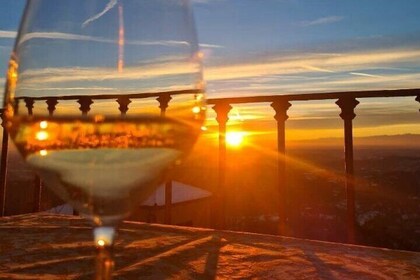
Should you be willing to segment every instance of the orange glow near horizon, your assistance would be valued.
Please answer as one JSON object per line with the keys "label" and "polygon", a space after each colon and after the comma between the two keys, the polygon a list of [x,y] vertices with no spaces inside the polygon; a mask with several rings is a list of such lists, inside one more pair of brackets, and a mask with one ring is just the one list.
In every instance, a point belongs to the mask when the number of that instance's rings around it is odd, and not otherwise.
{"label": "orange glow near horizon", "polygon": [[244,138],[245,134],[244,132],[236,131],[233,131],[226,133],[226,143],[230,146],[234,147],[238,147],[242,146],[244,142]]}

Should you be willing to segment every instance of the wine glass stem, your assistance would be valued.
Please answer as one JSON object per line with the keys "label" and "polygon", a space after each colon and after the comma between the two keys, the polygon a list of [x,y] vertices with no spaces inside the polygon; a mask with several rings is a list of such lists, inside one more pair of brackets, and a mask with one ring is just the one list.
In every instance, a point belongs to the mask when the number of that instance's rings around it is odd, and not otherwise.
{"label": "wine glass stem", "polygon": [[112,279],[112,275],[114,267],[114,261],[113,248],[115,233],[115,227],[95,227],[94,230],[94,240],[96,247],[95,272],[94,280],[108,280]]}
{"label": "wine glass stem", "polygon": [[101,248],[97,248],[96,255],[96,261],[95,267],[96,265],[95,274],[95,280],[108,280],[112,279],[112,275],[114,266],[114,260],[113,255],[112,248],[108,247],[109,246],[105,246]]}

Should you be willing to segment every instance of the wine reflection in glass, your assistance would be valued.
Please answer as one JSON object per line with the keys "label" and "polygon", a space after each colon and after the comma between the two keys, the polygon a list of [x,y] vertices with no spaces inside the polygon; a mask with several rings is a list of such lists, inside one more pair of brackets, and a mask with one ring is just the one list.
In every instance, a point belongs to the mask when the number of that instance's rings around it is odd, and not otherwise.
{"label": "wine reflection in glass", "polygon": [[111,279],[113,263],[111,251],[114,241],[116,226],[143,200],[147,198],[164,179],[169,169],[187,154],[198,137],[205,113],[201,65],[191,8],[187,0],[111,0],[107,3],[102,0],[77,0],[67,1],[45,0],[29,0],[27,4],[9,65],[6,84],[5,107],[6,125],[14,142],[25,159],[41,176],[47,186],[94,224],[94,240],[97,248],[96,275],[97,279]]}

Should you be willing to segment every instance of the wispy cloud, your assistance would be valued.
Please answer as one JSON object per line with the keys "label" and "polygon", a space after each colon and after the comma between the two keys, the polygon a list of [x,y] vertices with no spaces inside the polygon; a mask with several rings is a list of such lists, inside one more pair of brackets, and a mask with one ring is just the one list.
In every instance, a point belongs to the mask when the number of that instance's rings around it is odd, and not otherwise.
{"label": "wispy cloud", "polygon": [[365,73],[357,72],[350,72],[350,74],[358,76],[368,77],[375,78],[383,78],[383,76],[369,74]]}
{"label": "wispy cloud", "polygon": [[302,65],[302,68],[317,72],[322,72],[333,73],[334,71],[318,67],[310,65]]}
{"label": "wispy cloud", "polygon": [[115,43],[115,40],[112,40],[95,37],[83,35],[67,33],[55,32],[33,32],[31,33],[27,33],[22,36],[19,41],[19,44],[22,44],[30,40],[35,39],[49,39],[70,40],[93,41],[97,42],[114,43]]}
{"label": "wispy cloud", "polygon": [[110,0],[110,2],[105,6],[104,10],[97,14],[91,17],[84,22],[83,21],[82,27],[85,27],[90,23],[98,19],[108,12],[110,10],[117,4],[118,0]]}
{"label": "wispy cloud", "polygon": [[[40,39],[38,38],[46,39],[69,40],[98,42],[105,43],[109,43],[116,44],[118,39],[118,38],[114,39],[116,40],[97,37],[75,34],[70,33],[52,32],[31,32],[33,33],[28,33],[22,36],[19,41],[19,44],[23,44],[23,43],[33,39]],[[190,46],[189,42],[183,41],[170,40],[152,41],[139,41],[141,40],[133,41],[128,40],[124,42],[126,45],[159,46],[166,46],[170,47],[175,46]]]}
{"label": "wispy cloud", "polygon": [[211,97],[267,95],[284,94],[357,90],[376,90],[406,88],[420,88],[420,49],[396,49],[366,50],[357,52],[329,53],[305,53],[289,55],[273,55],[269,57],[255,59],[247,58],[249,62],[235,63],[226,61],[222,64],[209,66],[204,68],[204,75],[207,82],[207,91]]}
{"label": "wispy cloud", "polygon": [[316,20],[304,21],[300,22],[300,25],[304,27],[319,25],[329,24],[341,21],[345,18],[342,16],[326,16],[328,17],[323,17],[315,19]]}
{"label": "wispy cloud", "polygon": [[26,70],[19,74],[19,83],[17,89],[20,95],[27,95],[38,96],[45,95],[47,91],[59,91],[62,95],[70,94],[74,95],[81,94],[104,93],[117,93],[121,92],[130,93],[136,93],[144,91],[165,90],[174,90],[194,88],[199,85],[195,83],[200,69],[196,62],[183,60],[159,63],[151,63],[147,65],[141,65],[134,67],[126,67],[122,73],[118,72],[117,68],[108,67],[82,68],[78,67],[58,68],[50,68]]}
{"label": "wispy cloud", "polygon": [[168,40],[163,40],[159,41],[126,41],[126,44],[129,45],[141,45],[145,46],[150,45],[171,46],[190,46],[190,43],[186,41]]}
{"label": "wispy cloud", "polygon": [[207,81],[217,81],[243,79],[248,79],[254,77],[265,77],[275,75],[287,75],[344,72],[362,73],[366,69],[375,69],[379,67],[387,67],[404,63],[416,65],[420,64],[420,49],[391,49],[389,50],[373,51],[353,52],[337,54],[300,54],[283,57],[274,56],[265,62],[258,61],[254,62],[234,64],[227,64],[211,66],[205,69],[205,76]]}
{"label": "wispy cloud", "polygon": [[190,2],[195,3],[202,4],[206,4],[210,2],[220,1],[222,0],[193,0]]}
{"label": "wispy cloud", "polygon": [[4,30],[0,30],[0,38],[15,38],[17,36],[17,32],[16,31]]}
{"label": "wispy cloud", "polygon": [[213,44],[208,44],[203,43],[199,44],[200,47],[205,48],[224,48],[224,46]]}
{"label": "wispy cloud", "polygon": [[388,75],[368,77],[368,76],[350,78],[344,78],[331,80],[323,82],[326,85],[333,86],[337,86],[342,85],[343,87],[347,87],[350,85],[355,88],[359,88],[362,89],[368,86],[372,87],[376,87],[378,89],[386,89],[391,87],[402,88],[415,88],[420,86],[419,79],[420,81],[420,73],[409,73],[411,74]]}
{"label": "wispy cloud", "polygon": [[63,82],[86,81],[121,80],[132,80],[171,75],[177,75],[197,72],[197,65],[194,63],[170,62],[161,64],[133,67],[127,67],[123,73],[118,74],[116,69],[110,68],[48,68],[31,70],[27,70],[21,73],[20,76],[21,84],[27,84],[54,83]]}

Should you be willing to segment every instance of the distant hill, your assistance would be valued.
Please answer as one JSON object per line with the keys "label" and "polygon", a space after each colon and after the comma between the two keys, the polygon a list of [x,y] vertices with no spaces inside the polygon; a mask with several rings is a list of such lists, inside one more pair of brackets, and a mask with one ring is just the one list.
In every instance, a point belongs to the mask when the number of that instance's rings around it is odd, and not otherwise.
{"label": "distant hill", "polygon": [[[403,134],[401,135],[386,135],[363,137],[354,137],[354,146],[367,146],[371,147],[374,146],[378,147],[397,148],[420,148],[420,134]],[[309,140],[291,141],[290,144],[292,146],[303,146],[312,147],[314,146],[326,148],[331,147],[342,147],[344,144],[344,138],[319,138],[321,139]]]}

